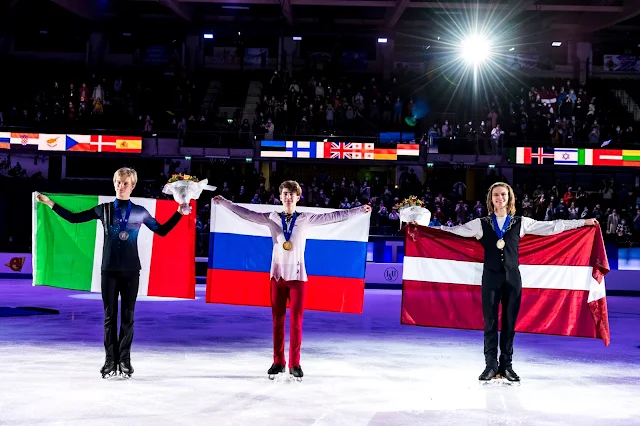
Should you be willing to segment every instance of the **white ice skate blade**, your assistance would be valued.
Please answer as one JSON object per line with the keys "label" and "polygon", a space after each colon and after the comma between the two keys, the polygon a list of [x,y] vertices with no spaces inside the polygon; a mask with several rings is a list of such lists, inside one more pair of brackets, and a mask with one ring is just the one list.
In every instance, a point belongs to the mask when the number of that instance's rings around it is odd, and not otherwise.
{"label": "white ice skate blade", "polygon": [[113,372],[102,376],[102,379],[105,380],[110,380],[117,379],[118,375],[116,372]]}
{"label": "white ice skate blade", "polygon": [[283,372],[272,375],[268,375],[269,380],[274,381],[281,382],[286,381],[286,374]]}
{"label": "white ice skate blade", "polygon": [[493,378],[492,380],[486,381],[479,380],[479,384],[483,386],[490,387],[510,386],[514,386],[515,387],[520,386],[520,382],[511,382],[504,378],[500,377],[501,378]]}

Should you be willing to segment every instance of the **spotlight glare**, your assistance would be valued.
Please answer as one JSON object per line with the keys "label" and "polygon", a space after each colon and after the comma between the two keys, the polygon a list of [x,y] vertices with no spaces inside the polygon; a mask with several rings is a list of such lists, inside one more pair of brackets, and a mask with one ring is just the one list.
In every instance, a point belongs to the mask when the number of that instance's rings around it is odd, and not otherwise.
{"label": "spotlight glare", "polygon": [[511,51],[515,51],[515,47],[511,47],[509,50],[511,53]]}
{"label": "spotlight glare", "polygon": [[490,42],[485,37],[474,35],[463,40],[461,44],[461,57],[469,64],[477,65],[489,58],[491,53],[490,48]]}
{"label": "spotlight glare", "polygon": [[552,41],[552,46],[555,47],[559,47],[563,44],[562,43],[561,41],[554,41],[553,43]]}

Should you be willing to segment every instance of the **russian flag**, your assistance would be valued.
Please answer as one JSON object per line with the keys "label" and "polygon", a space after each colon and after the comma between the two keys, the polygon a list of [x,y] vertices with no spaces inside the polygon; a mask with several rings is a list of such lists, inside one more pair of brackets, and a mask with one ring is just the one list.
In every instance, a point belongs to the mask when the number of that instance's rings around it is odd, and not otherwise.
{"label": "russian flag", "polygon": [[[209,248],[206,301],[212,303],[257,306],[270,306],[270,270],[273,246],[271,234],[266,226],[247,221],[225,208],[212,202],[210,243]],[[343,222],[308,228],[305,261],[308,278],[306,289],[305,309],[347,313],[362,313],[364,300],[364,285],[366,254],[370,215],[358,215]],[[243,207],[259,212],[282,211],[282,206],[243,204]],[[298,212],[323,213],[334,211],[329,209],[298,207]]]}

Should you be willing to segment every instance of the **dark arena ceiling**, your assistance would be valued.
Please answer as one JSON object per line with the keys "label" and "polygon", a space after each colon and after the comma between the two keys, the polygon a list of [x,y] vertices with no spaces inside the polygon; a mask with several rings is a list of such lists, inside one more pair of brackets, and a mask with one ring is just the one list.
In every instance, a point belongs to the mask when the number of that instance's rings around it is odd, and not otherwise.
{"label": "dark arena ceiling", "polygon": [[420,35],[435,28],[480,26],[506,33],[519,38],[575,40],[628,38],[640,34],[640,0],[482,0],[478,1],[448,0],[441,1],[429,0],[2,0],[0,24],[4,28],[23,29],[25,24],[36,26],[56,24],[86,30],[125,30],[203,32],[230,28],[262,34],[303,35],[374,33],[379,36]]}

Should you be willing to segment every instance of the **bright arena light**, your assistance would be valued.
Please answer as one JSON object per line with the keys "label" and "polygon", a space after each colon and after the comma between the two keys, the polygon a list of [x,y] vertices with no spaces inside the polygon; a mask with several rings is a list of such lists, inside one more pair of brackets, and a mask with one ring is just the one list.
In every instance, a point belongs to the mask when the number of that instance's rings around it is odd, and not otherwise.
{"label": "bright arena light", "polygon": [[461,58],[471,65],[477,65],[489,58],[491,54],[491,46],[489,41],[487,38],[476,35],[475,36],[471,36],[463,40],[461,44]]}

